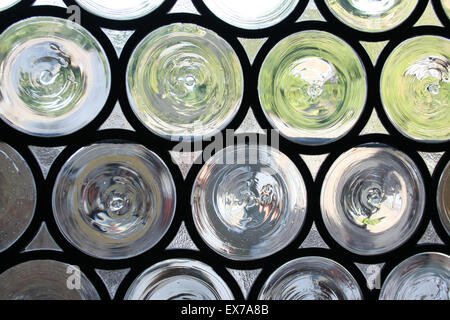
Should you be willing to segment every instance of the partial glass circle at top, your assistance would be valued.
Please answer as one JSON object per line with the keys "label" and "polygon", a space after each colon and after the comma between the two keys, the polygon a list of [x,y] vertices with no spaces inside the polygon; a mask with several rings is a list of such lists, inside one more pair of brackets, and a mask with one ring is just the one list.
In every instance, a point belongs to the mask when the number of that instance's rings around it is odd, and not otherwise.
{"label": "partial glass circle at top", "polygon": [[425,252],[413,256],[403,261],[391,271],[383,284],[380,294],[380,300],[450,300],[450,256],[436,252]]}
{"label": "partial glass circle at top", "polygon": [[418,141],[433,143],[446,141],[450,140],[450,106],[449,102],[450,90],[450,41],[444,37],[428,35],[414,37],[403,42],[390,54],[383,68],[380,84],[383,107],[394,126],[405,136]]}
{"label": "partial glass circle at top", "polygon": [[132,283],[125,296],[125,300],[233,300],[234,296],[224,280],[209,266],[197,260],[178,258],[180,259],[170,259],[157,263],[146,270],[136,279]]}
{"label": "partial glass circle at top", "polygon": [[0,3],[0,11],[6,10],[7,9],[11,7],[20,2],[20,0],[2,0]]}
{"label": "partial glass circle at top", "polygon": [[112,259],[128,258],[139,254],[153,247],[164,236],[170,225],[174,215],[176,199],[175,185],[169,170],[158,156],[141,145],[128,144],[100,143],[81,148],[66,162],[57,177],[53,193],[53,212],[59,228],[67,240],[86,254],[99,258]]}
{"label": "partial glass circle at top", "polygon": [[99,300],[100,298],[95,288],[86,276],[75,266],[60,262],[51,260],[34,260],[18,264],[11,268],[0,274],[0,300]]}
{"label": "partial glass circle at top", "polygon": [[243,76],[238,57],[232,48],[227,42],[212,31],[193,24],[175,23],[160,28],[150,33],[135,49],[128,64],[126,81],[128,98],[135,114],[148,129],[167,139],[195,139],[207,136],[211,136],[223,129],[232,119],[237,112],[241,102],[243,93]]}
{"label": "partial glass circle at top", "polygon": [[268,256],[284,248],[296,237],[302,226],[306,212],[307,197],[303,178],[296,166],[286,155],[271,147],[251,145],[238,145],[228,147],[218,152],[206,162],[196,178],[191,197],[191,204],[195,225],[200,235],[209,247],[221,255],[233,260],[253,260]]}
{"label": "partial glass circle at top", "polygon": [[390,30],[398,26],[409,17],[416,7],[418,0],[326,0],[327,5],[333,14],[342,22],[352,28],[366,32],[381,32]]}
{"label": "partial glass circle at top", "polygon": [[16,129],[31,135],[51,137],[69,134],[80,129],[94,119],[104,106],[110,90],[111,80],[109,64],[106,55],[97,40],[85,29],[78,24],[68,20],[52,17],[34,17],[17,22],[0,35],[0,71],[0,117]]}
{"label": "partial glass circle at top", "polygon": [[372,255],[385,253],[398,247],[410,238],[416,229],[422,217],[425,203],[425,192],[424,183],[419,170],[411,159],[404,153],[391,147],[378,143],[363,145],[353,148],[339,156],[327,173],[322,186],[320,202],[323,220],[328,231],[339,244],[351,252],[362,255]]}
{"label": "partial glass circle at top", "polygon": [[212,13],[222,20],[231,25],[245,29],[261,29],[269,27],[279,23],[292,13],[299,2],[299,0],[247,0],[243,1],[239,0],[229,0],[225,1],[221,0],[203,0],[204,3]]}
{"label": "partial glass circle at top", "polygon": [[449,236],[450,234],[450,161],[446,166],[440,178],[438,186],[437,195],[437,204],[439,216],[443,226]]}
{"label": "partial glass circle at top", "polygon": [[82,8],[98,16],[114,20],[129,20],[139,18],[152,12],[164,2],[164,0],[128,0],[124,1],[98,0],[75,0]]}
{"label": "partial glass circle at top", "polygon": [[286,263],[273,272],[263,285],[258,297],[259,300],[362,300],[362,294],[357,282],[349,272],[341,265],[327,258],[315,256],[298,258]]}
{"label": "partial glass circle at top", "polygon": [[366,74],[362,63],[357,55],[351,47],[341,39],[329,33],[321,31],[303,31],[289,36],[280,41],[267,55],[260,70],[258,87],[259,99],[264,112],[272,126],[278,129],[283,136],[298,143],[310,145],[320,145],[329,143],[340,138],[351,130],[361,115],[366,99],[367,91]]}
{"label": "partial glass circle at top", "polygon": [[29,225],[33,217],[36,205],[36,187],[32,173],[24,158],[15,150],[7,144],[0,142],[0,252],[4,251],[12,245],[25,231]]}

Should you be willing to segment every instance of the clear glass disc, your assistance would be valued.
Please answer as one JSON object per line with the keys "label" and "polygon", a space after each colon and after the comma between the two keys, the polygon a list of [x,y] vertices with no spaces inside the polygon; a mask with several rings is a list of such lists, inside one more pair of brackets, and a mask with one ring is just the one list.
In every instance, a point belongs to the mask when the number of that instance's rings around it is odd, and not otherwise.
{"label": "clear glass disc", "polygon": [[295,142],[310,145],[322,145],[338,139],[350,131],[360,117],[366,100],[367,90],[366,75],[364,67],[360,59],[351,47],[341,39],[329,33],[321,31],[302,31],[289,36],[280,41],[269,53],[265,59],[259,74],[258,89],[260,103],[267,118],[273,127],[280,130],[282,135]]}
{"label": "clear glass disc", "polygon": [[320,201],[323,221],[329,233],[341,246],[354,253],[362,255],[372,255],[385,253],[398,247],[410,238],[416,229],[422,217],[425,203],[425,192],[424,183],[419,170],[411,159],[402,152],[380,143],[360,145],[340,155],[330,168],[323,182]]}
{"label": "clear glass disc", "polygon": [[327,258],[315,256],[305,257],[295,259],[286,263],[273,272],[262,287],[258,297],[259,300],[362,300],[362,294],[357,282],[349,272],[341,265]]}
{"label": "clear glass disc", "polygon": [[59,173],[56,180],[52,200],[54,216],[59,228],[67,240],[86,254],[103,259],[122,259],[137,255],[153,247],[164,235],[170,226],[175,212],[176,196],[175,184],[168,168],[158,156],[141,145],[102,143],[83,147],[70,157]]}
{"label": "clear glass disc", "polygon": [[265,146],[245,145],[229,146],[207,160],[197,177],[191,195],[191,204],[195,226],[206,244],[219,254],[234,260],[253,260],[268,256],[286,247],[296,236],[302,227],[306,212],[307,199],[306,190],[302,176],[293,162],[285,155],[273,148]]}
{"label": "clear glass disc", "polygon": [[243,93],[243,76],[239,59],[231,46],[214,32],[194,24],[180,23],[174,23],[157,29],[149,34],[135,49],[128,64],[126,80],[128,97],[133,111],[143,124],[151,131],[167,139],[195,139],[212,136],[228,125],[237,112],[241,102]]}
{"label": "clear glass disc", "polygon": [[9,248],[25,231],[29,225],[33,217],[36,205],[36,187],[32,173],[24,158],[14,149],[5,143],[0,142],[0,252]]}
{"label": "clear glass disc", "polygon": [[435,252],[425,252],[413,256],[403,261],[391,271],[383,284],[380,294],[380,300],[450,300],[450,257],[444,254]]}

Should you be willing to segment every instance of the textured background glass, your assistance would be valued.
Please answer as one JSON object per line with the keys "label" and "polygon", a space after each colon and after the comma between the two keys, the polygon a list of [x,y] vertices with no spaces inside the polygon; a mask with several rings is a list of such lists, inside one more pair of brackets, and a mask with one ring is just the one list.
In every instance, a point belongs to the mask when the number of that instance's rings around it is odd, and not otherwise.
{"label": "textured background glass", "polygon": [[101,17],[117,20],[127,20],[139,18],[151,12],[161,5],[165,0],[123,0],[119,1],[115,0],[75,0],[79,5],[90,12]]}
{"label": "textured background glass", "polygon": [[236,113],[240,105],[243,93],[243,76],[239,60],[231,46],[214,32],[197,25],[182,23],[175,23],[158,29],[150,33],[138,46],[134,51],[128,65],[127,72],[127,92],[133,111],[147,128],[159,135],[166,138],[192,137],[196,138],[213,135],[226,126]]}
{"label": "textured background glass", "polygon": [[438,142],[450,140],[450,108],[449,104],[450,88],[450,41],[444,37],[427,35],[415,37],[402,42],[390,55],[384,65],[380,82],[383,107],[394,126],[404,135],[415,140],[427,142]]}
{"label": "textured background glass", "polygon": [[342,22],[351,27],[358,30],[368,32],[377,32],[386,31],[395,28],[408,18],[416,6],[418,2],[417,0],[326,0],[327,5],[335,16]]}
{"label": "textured background glass", "polygon": [[363,255],[371,255],[385,253],[403,244],[415,231],[421,219],[425,203],[425,188],[420,172],[412,160],[404,153],[382,144],[372,143],[353,148],[339,156],[328,171],[323,183],[320,202],[323,220],[328,231],[337,242],[349,251]]}
{"label": "textured background glass", "polygon": [[53,192],[53,211],[58,226],[68,241],[87,254],[105,259],[118,259],[134,256],[151,248],[161,239],[171,224],[174,215],[176,198],[175,186],[169,170],[162,160],[155,154],[141,145],[131,144],[117,144],[103,143],[81,148],[67,161],[58,175]]}
{"label": "textured background glass", "polygon": [[327,258],[313,256],[298,258],[290,261],[286,263],[273,272],[264,284],[259,294],[258,299],[263,300],[362,300],[362,294],[357,282],[349,272],[341,265]]}
{"label": "textured background glass", "polygon": [[450,161],[446,166],[440,178],[438,186],[437,195],[437,203],[439,216],[442,223],[447,233],[450,235]]}
{"label": "textured background glass", "polygon": [[51,260],[34,260],[19,264],[7,270],[0,275],[0,300],[98,300],[99,296],[95,288],[86,276],[80,271],[80,289],[70,289],[67,284],[69,274],[67,272],[71,266],[65,263]]}
{"label": "textured background glass", "polygon": [[30,223],[34,213],[36,205],[36,187],[32,173],[24,158],[15,150],[5,143],[0,142],[0,253],[8,248],[23,234]]}
{"label": "textured background glass", "polygon": [[233,300],[234,296],[222,278],[209,266],[202,262],[190,259],[170,259],[158,263],[145,270],[132,284],[125,295],[125,299],[130,300]]}
{"label": "textured background glass", "polygon": [[212,13],[222,20],[234,26],[246,29],[260,29],[272,26],[280,22],[288,16],[295,8],[300,0],[247,0],[243,1],[239,0],[202,0]]}
{"label": "textured background glass", "polygon": [[236,260],[252,260],[268,256],[280,250],[289,244],[295,237],[301,228],[305,217],[306,209],[306,190],[302,176],[292,161],[286,156],[272,147],[249,145],[229,146],[218,152],[208,160],[198,174],[192,191],[191,202],[194,222],[197,229],[204,241],[216,252],[228,258]]}
{"label": "textured background glass", "polygon": [[9,124],[19,130],[32,135],[41,136],[57,136],[69,134],[81,128],[87,124],[99,113],[107,99],[111,83],[108,59],[99,43],[86,29],[71,21],[53,17],[33,17],[18,22],[11,26],[0,35],[0,71],[0,116]]}
{"label": "textured background glass", "polygon": [[381,300],[450,300],[450,256],[441,253],[428,252],[415,255],[405,260],[393,269],[386,279],[381,290],[380,297]]}
{"label": "textured background glass", "polygon": [[259,74],[258,90],[260,101],[267,118],[274,127],[280,130],[280,133],[295,142],[312,145],[324,144],[338,139],[347,133],[354,125],[360,116],[366,99],[367,89],[365,70],[359,58],[350,46],[338,37],[323,31],[304,31],[289,36],[280,41],[269,53],[265,59]]}

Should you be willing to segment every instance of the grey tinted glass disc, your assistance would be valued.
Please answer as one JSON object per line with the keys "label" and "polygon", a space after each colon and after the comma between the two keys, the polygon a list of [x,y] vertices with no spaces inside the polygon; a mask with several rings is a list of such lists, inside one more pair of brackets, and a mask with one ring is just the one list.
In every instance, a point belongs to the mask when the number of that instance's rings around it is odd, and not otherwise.
{"label": "grey tinted glass disc", "polygon": [[[95,288],[86,276],[78,269],[65,263],[51,260],[34,260],[19,264],[7,270],[0,275],[0,300],[99,300],[99,296]],[[78,277],[75,281],[74,277]]]}
{"label": "grey tinted glass disc", "polygon": [[15,150],[7,144],[0,142],[0,253],[8,248],[22,235],[29,225],[33,217],[36,205],[36,187],[32,173],[24,158]]}

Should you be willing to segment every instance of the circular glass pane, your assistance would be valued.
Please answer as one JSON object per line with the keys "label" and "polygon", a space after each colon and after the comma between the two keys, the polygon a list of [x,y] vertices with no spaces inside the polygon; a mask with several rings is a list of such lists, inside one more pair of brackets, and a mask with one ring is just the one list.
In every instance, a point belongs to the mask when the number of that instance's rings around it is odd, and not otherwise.
{"label": "circular glass pane", "polygon": [[33,176],[31,171],[25,160],[18,152],[5,143],[0,142],[0,252],[4,251],[12,245],[25,231],[29,225],[33,217],[36,205],[36,188]]}
{"label": "circular glass pane", "polygon": [[108,259],[119,259],[135,256],[153,247],[163,236],[169,228],[175,212],[176,194],[174,182],[168,168],[158,156],[141,145],[133,144],[100,143],[81,148],[66,162],[57,177],[53,193],[53,210],[56,221],[65,238],[80,250],[91,256]]}
{"label": "circular glass pane", "polygon": [[164,2],[164,0],[130,0],[122,1],[100,0],[75,0],[82,8],[98,16],[115,20],[129,20],[139,18],[152,12]]}
{"label": "circular glass pane", "polygon": [[209,266],[199,261],[188,259],[168,259],[154,265],[143,272],[132,284],[125,295],[125,299],[130,300],[233,300],[234,296],[223,279]]}
{"label": "circular glass pane", "polygon": [[299,258],[286,263],[273,272],[262,287],[258,297],[259,300],[362,300],[362,294],[357,282],[349,272],[341,265],[327,258],[313,256]]}
{"label": "circular glass pane", "polygon": [[85,29],[78,24],[68,20],[52,17],[34,17],[17,22],[4,31],[0,36],[0,71],[0,117],[16,129],[31,135],[40,136],[57,136],[66,135],[78,130],[94,119],[103,107],[108,97],[111,83],[109,63],[103,49],[95,38]]}
{"label": "circular glass pane", "polygon": [[19,264],[7,270],[0,275],[0,300],[99,300],[100,298],[95,288],[89,280],[76,266],[72,266],[61,262],[50,260],[34,260]]}
{"label": "circular glass pane", "polygon": [[388,276],[383,284],[380,294],[380,300],[450,300],[450,256],[441,253],[431,252],[426,252],[415,255],[405,260],[393,269]]}
{"label": "circular glass pane", "polygon": [[350,46],[338,37],[323,31],[303,31],[289,36],[280,41],[269,53],[263,63],[259,76],[258,90],[260,103],[266,116],[273,127],[279,129],[281,134],[287,138],[299,143],[311,145],[319,145],[328,143],[338,139],[350,131],[359,118],[365,104],[367,92],[366,73],[361,61],[357,55]]}
{"label": "circular glass pane", "polygon": [[300,1],[298,0],[248,0],[244,1],[236,0],[229,0],[225,1],[217,0],[203,0],[204,3],[212,13],[222,20],[231,25],[245,29],[261,29],[272,26],[280,22],[290,15]]}
{"label": "circular glass pane", "polygon": [[285,155],[273,148],[265,146],[245,145],[229,146],[218,152],[207,161],[197,176],[191,196],[191,204],[195,225],[203,240],[215,251],[225,257],[235,260],[253,260],[268,256],[286,247],[297,235],[301,228],[305,217],[307,197],[303,178],[294,163]]}
{"label": "circular glass pane", "polygon": [[438,186],[437,195],[437,204],[439,216],[442,223],[446,231],[450,236],[450,161],[446,166],[440,178]]}
{"label": "circular glass pane", "polygon": [[321,193],[321,203],[322,217],[329,233],[341,246],[354,253],[362,255],[372,255],[384,253],[393,250],[405,242],[415,231],[421,219],[425,203],[425,188],[420,172],[414,163],[407,155],[400,151],[379,143],[363,145],[353,148],[339,156],[329,170],[324,180]]}
{"label": "circular glass pane", "polygon": [[383,68],[381,79],[381,96],[384,109],[393,125],[405,136],[422,142],[441,142],[450,140],[450,110],[449,106],[450,86],[450,41],[444,37],[427,35],[415,37],[402,42],[389,56]]}
{"label": "circular glass pane", "polygon": [[133,111],[143,124],[150,130],[166,139],[195,138],[214,135],[226,126],[236,114],[241,102],[243,93],[243,75],[239,60],[233,49],[227,42],[212,31],[193,24],[175,23],[158,29],[149,34],[137,47],[133,53],[129,62],[127,72],[127,93]]}
{"label": "circular glass pane", "polygon": [[399,25],[409,17],[418,3],[418,0],[326,0],[327,5],[333,14],[342,22],[352,28],[366,32],[379,32],[391,30]]}

